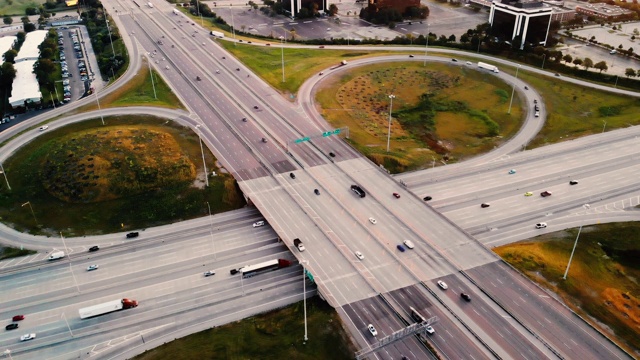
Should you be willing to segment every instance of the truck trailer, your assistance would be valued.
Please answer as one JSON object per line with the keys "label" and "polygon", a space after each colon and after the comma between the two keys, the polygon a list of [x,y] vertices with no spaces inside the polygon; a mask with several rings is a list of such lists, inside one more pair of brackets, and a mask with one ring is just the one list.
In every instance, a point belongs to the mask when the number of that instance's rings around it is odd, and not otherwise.
{"label": "truck trailer", "polygon": [[210,34],[211,35],[217,38],[224,38],[224,34],[221,32],[215,31],[211,31]]}
{"label": "truck trailer", "polygon": [[478,62],[478,67],[491,71],[495,73],[499,73],[499,71],[497,67],[493,65],[488,64],[483,62]]}
{"label": "truck trailer", "polygon": [[103,303],[79,309],[79,314],[81,319],[85,319],[106,314],[108,313],[125,309],[133,308],[138,306],[138,301],[130,299],[125,298],[123,299],[110,301]]}
{"label": "truck trailer", "polygon": [[61,259],[65,257],[65,253],[62,251],[55,251],[51,253],[48,258],[49,261]]}

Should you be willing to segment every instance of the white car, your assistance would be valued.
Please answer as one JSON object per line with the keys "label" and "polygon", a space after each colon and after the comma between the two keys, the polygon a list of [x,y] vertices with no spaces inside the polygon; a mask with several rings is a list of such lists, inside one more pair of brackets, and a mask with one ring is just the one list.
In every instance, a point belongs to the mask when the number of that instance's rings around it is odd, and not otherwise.
{"label": "white car", "polygon": [[377,225],[377,223],[376,219],[375,219],[371,217],[369,218],[369,222],[370,222],[375,225],[376,223]]}
{"label": "white car", "polygon": [[100,267],[97,265],[90,265],[87,269],[87,271],[91,271],[96,270]]}
{"label": "white car", "polygon": [[535,226],[536,229],[540,229],[548,227],[547,226],[547,224],[543,222],[544,223],[537,223]]}
{"label": "white car", "polygon": [[369,332],[374,336],[378,336],[376,335],[378,334],[376,329],[375,328],[372,324],[369,324],[368,327]]}
{"label": "white car", "polygon": [[410,240],[404,240],[403,242],[406,247],[410,249],[414,249],[414,243]]}
{"label": "white car", "polygon": [[209,276],[215,275],[215,271],[211,270],[204,273],[205,278],[206,277],[210,277]]}
{"label": "white car", "polygon": [[26,341],[31,340],[36,338],[36,334],[34,333],[29,333],[31,334],[26,334],[20,337],[20,341]]}
{"label": "white car", "polygon": [[442,289],[444,290],[448,289],[448,285],[444,282],[440,280],[438,281],[437,282],[438,286]]}
{"label": "white car", "polygon": [[253,223],[253,227],[255,228],[256,227],[260,227],[265,225],[265,221],[260,221]]}
{"label": "white car", "polygon": [[430,335],[435,333],[435,331],[432,326],[427,326],[425,329],[428,334],[430,334]]}
{"label": "white car", "polygon": [[356,250],[355,255],[358,259],[363,260],[364,258],[363,254],[359,251],[357,251]]}
{"label": "white car", "polygon": [[40,131],[44,131],[48,129],[48,127],[46,124],[45,126],[41,126],[39,129]]}

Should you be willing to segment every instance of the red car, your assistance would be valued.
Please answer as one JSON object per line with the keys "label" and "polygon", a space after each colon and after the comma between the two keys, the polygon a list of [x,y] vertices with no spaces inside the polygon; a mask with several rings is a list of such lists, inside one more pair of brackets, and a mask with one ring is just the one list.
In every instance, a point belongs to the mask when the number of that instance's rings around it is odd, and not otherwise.
{"label": "red car", "polygon": [[397,193],[393,193],[393,196],[396,198],[400,198],[401,196]]}
{"label": "red car", "polygon": [[551,196],[553,194],[549,191],[545,191],[540,194],[543,197]]}
{"label": "red car", "polygon": [[20,321],[25,319],[25,316],[23,315],[15,315],[17,316],[13,316],[12,320],[15,321]]}

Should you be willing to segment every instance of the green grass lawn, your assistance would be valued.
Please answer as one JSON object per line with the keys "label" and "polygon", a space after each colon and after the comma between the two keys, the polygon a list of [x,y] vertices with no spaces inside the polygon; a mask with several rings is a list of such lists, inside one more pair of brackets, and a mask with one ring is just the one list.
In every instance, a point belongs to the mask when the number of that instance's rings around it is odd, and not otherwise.
{"label": "green grass lawn", "polygon": [[495,252],[534,281],[558,294],[572,309],[587,319],[591,317],[596,318],[594,325],[606,333],[614,333],[629,351],[640,349],[640,338],[638,329],[640,325],[640,286],[637,281],[640,277],[640,245],[637,240],[637,235],[640,225],[636,222],[629,223],[605,224],[583,227],[566,281],[562,279],[579,229],[573,229],[547,234],[525,241],[496,248]]}
{"label": "green grass lawn", "polygon": [[[4,15],[15,16],[25,16],[26,12],[26,8],[30,7],[39,8],[46,1],[22,0],[4,0],[0,2],[0,14]],[[16,24],[15,20],[13,24]]]}
{"label": "green grass lawn", "polygon": [[207,330],[178,339],[133,358],[139,360],[250,359],[326,360],[353,359],[355,350],[352,344],[348,342],[349,337],[341,326],[341,321],[334,309],[315,296],[307,301],[308,341],[304,343],[303,303],[300,302],[278,310],[244,319],[240,321]]}
{"label": "green grass lawn", "polygon": [[[13,191],[0,190],[0,220],[19,231],[57,236],[61,231],[66,236],[107,233],[154,226],[207,215],[207,200],[215,214],[244,206],[245,202],[233,178],[215,166],[215,159],[209,151],[205,152],[208,171],[216,171],[218,176],[210,177],[210,187],[202,189],[204,179],[196,180],[195,173],[202,170],[202,160],[198,136],[189,129],[163,119],[141,116],[105,117],[105,126],[100,125],[100,118],[74,124],[46,133],[24,146],[3,164]],[[170,170],[178,165],[182,177]],[[22,206],[28,202],[33,209],[33,215],[28,206]]]}

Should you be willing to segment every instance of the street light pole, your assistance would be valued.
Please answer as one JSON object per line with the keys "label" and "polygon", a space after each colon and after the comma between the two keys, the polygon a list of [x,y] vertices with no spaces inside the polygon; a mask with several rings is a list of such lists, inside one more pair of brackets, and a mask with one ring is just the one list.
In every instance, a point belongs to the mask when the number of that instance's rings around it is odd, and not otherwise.
{"label": "street light pole", "polygon": [[203,149],[202,138],[202,134],[199,128],[200,128],[201,125],[199,123],[197,126],[196,124],[196,129],[198,129],[199,139],[201,150],[203,165],[205,176],[205,181],[206,187],[209,187],[208,176],[204,154]]}
{"label": "street light pole", "polygon": [[616,79],[615,83],[614,88],[617,88],[618,76],[619,75],[616,75]]}
{"label": "street light pole", "polygon": [[282,72],[282,81],[284,84],[285,80],[285,76],[284,59],[284,37],[281,37],[281,54]]}
{"label": "street light pole", "polygon": [[6,183],[9,190],[11,191],[11,187],[10,187],[6,173],[3,167],[3,164],[0,163],[0,169],[5,178]]}
{"label": "street light pole", "polygon": [[104,118],[101,111],[98,95],[96,90],[94,90],[94,92],[96,99],[99,110],[102,123],[102,125],[105,125]]}
{"label": "street light pole", "polygon": [[304,325],[305,329],[304,336],[305,343],[308,339],[307,323],[306,304],[306,269],[305,264],[308,265],[308,261],[306,260],[302,260],[301,262],[303,265],[303,288],[304,318]]}
{"label": "street light pole", "polygon": [[428,48],[429,32],[429,25],[427,22],[427,34],[426,39],[425,52],[425,56],[424,65],[422,66],[426,66],[428,52]]}
{"label": "street light pole", "polygon": [[571,253],[569,261],[565,272],[563,278],[563,280],[567,280],[566,279],[570,266],[575,250],[576,249],[579,237],[582,227],[583,226],[580,226],[579,231],[576,238],[573,249]]}
{"label": "street light pole", "polygon": [[546,58],[546,54],[547,53],[543,54],[543,59],[541,69],[544,69],[544,66]]}
{"label": "street light pole", "polygon": [[391,122],[391,118],[392,112],[393,100],[395,97],[395,95],[391,94],[390,96],[389,94],[390,103],[389,114],[388,129],[387,148],[387,154],[389,151],[390,146],[390,142]]}
{"label": "street light pole", "polygon": [[107,14],[105,11],[105,20],[107,27],[110,39],[111,47],[112,47],[112,51],[113,55],[112,58],[115,58],[115,52],[112,40],[111,32],[110,31],[109,22],[107,18]]}
{"label": "street light pole", "polygon": [[7,348],[4,352],[5,357],[6,356],[8,355],[9,359],[12,360],[13,360],[11,355],[11,351],[8,349]]}
{"label": "street light pole", "polygon": [[209,215],[210,231],[211,242],[213,247],[214,255],[214,261],[216,261],[216,255],[215,244],[212,232],[212,217],[210,207],[210,205],[208,201],[206,201]]}
{"label": "street light pole", "polygon": [[70,333],[73,338],[74,336],[71,329],[69,324],[67,320],[64,311],[61,315],[62,318],[64,319]]}
{"label": "street light pole", "polygon": [[78,283],[74,273],[72,269],[71,259],[66,243],[62,234],[62,232],[60,232],[60,236],[63,243],[64,249],[65,247],[65,253],[67,254],[69,261],[69,263],[70,271],[74,280],[78,293],[80,293],[80,291]]}
{"label": "street light pole", "polygon": [[148,66],[149,69],[152,85],[153,90],[154,94],[154,98],[157,99],[157,96],[154,81],[152,70],[150,65],[151,61],[152,60],[148,57],[147,56]]}
{"label": "street light pole", "polygon": [[51,92],[50,94],[51,98],[54,109],[55,110],[56,109],[55,102],[53,98]]}
{"label": "street light pole", "polygon": [[519,68],[522,66],[520,65],[518,65],[516,72],[515,79],[513,84],[511,98],[508,111],[508,114],[510,114],[513,100],[514,96],[516,83],[515,83],[517,80]]}
{"label": "street light pole", "polygon": [[233,11],[229,11],[231,12],[232,22],[232,30],[234,41],[234,47],[236,43],[235,27],[234,24],[234,20]]}
{"label": "street light pole", "polygon": [[604,120],[603,121],[604,125],[603,123],[603,128],[602,133],[604,133],[607,122]]}
{"label": "street light pole", "polygon": [[38,225],[38,223],[34,212],[31,204],[30,201],[25,202],[27,203],[22,204],[22,207],[26,206],[24,205],[29,205],[29,207],[34,218],[34,222],[35,220],[37,227]]}
{"label": "street light pole", "polygon": [[478,44],[477,53],[479,54],[480,47],[481,43],[481,38],[479,34],[478,36]]}

